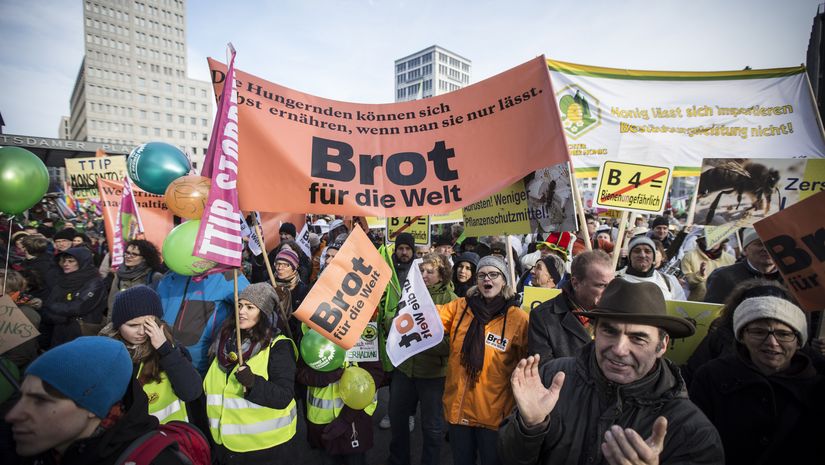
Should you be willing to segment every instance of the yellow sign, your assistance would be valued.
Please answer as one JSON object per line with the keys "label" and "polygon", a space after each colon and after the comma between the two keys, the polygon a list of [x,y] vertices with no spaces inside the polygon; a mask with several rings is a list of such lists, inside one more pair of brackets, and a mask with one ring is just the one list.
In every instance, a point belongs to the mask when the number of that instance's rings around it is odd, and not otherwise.
{"label": "yellow sign", "polygon": [[561,289],[553,289],[528,286],[524,286],[524,293],[521,308],[526,311],[529,312],[542,303],[556,297],[561,294]]}
{"label": "yellow sign", "polygon": [[385,228],[386,224],[386,217],[365,216],[367,221],[369,229],[378,229]]}
{"label": "yellow sign", "polygon": [[510,234],[527,234],[531,233],[527,194],[525,190],[523,180],[519,180],[518,182],[487,198],[467,206],[462,211],[465,228],[464,232],[468,236],[480,236]]}
{"label": "yellow sign", "polygon": [[386,235],[388,243],[394,243],[398,234],[405,232],[412,234],[415,240],[416,245],[430,245],[430,221],[429,216],[409,216],[407,217],[388,217],[386,220]]}
{"label": "yellow sign", "polygon": [[678,339],[671,339],[666,356],[672,361],[678,365],[685,364],[696,348],[702,340],[707,334],[710,323],[720,315],[723,305],[709,303],[686,301],[667,300],[666,302],[668,315],[684,318],[692,322],[696,328],[695,334],[691,337]]}
{"label": "yellow sign", "polygon": [[120,181],[127,176],[126,165],[126,157],[122,155],[86,158],[69,158],[65,159],[66,174],[75,198],[99,198],[98,183],[99,178],[115,181]]}
{"label": "yellow sign", "polygon": [[671,176],[671,168],[664,167],[607,161],[601,168],[598,187],[594,201],[600,207],[618,210],[638,211],[652,213],[661,213],[664,208]]}
{"label": "yellow sign", "polygon": [[430,220],[431,224],[455,223],[463,221],[462,209],[458,209],[453,211],[446,214],[440,215],[431,215]]}
{"label": "yellow sign", "polygon": [[718,226],[704,226],[704,233],[706,244],[706,248],[712,248],[736,232],[739,228],[738,222],[734,222]]}

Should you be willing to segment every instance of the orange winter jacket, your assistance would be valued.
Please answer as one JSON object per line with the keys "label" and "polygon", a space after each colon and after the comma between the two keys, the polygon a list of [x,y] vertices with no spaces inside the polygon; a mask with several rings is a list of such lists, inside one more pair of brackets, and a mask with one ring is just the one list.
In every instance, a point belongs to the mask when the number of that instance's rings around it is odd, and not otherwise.
{"label": "orange winter jacket", "polygon": [[[497,430],[502,422],[511,412],[515,404],[510,383],[511,374],[520,360],[527,356],[527,344],[528,314],[517,306],[508,307],[507,313],[492,320],[485,326],[485,341],[484,364],[478,380],[472,388],[469,385],[469,378],[460,362],[464,338],[474,316],[465,298],[459,298],[447,304],[438,306],[441,318],[445,329],[445,336],[450,338],[450,351],[443,400],[445,418],[451,424],[492,429]],[[502,328],[505,332],[503,345],[501,339]]]}

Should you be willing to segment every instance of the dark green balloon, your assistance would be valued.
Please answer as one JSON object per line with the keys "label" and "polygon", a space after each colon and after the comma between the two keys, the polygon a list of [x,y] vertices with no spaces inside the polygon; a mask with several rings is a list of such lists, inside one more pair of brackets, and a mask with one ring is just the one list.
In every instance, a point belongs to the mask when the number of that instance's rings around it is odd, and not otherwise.
{"label": "dark green balloon", "polygon": [[309,329],[303,336],[301,341],[300,350],[301,357],[308,366],[316,371],[329,372],[342,367],[345,360],[346,351],[323,336],[315,330]]}
{"label": "dark green balloon", "polygon": [[45,165],[36,155],[25,149],[18,147],[1,147],[0,152],[0,212],[11,214],[21,213],[30,208],[38,202],[48,190],[49,182],[49,175]]}
{"label": "dark green balloon", "polygon": [[164,195],[169,184],[177,178],[187,175],[191,169],[190,161],[180,149],[170,144],[162,142],[149,142],[136,147],[127,158],[127,172],[130,179],[144,191],[160,195]]}

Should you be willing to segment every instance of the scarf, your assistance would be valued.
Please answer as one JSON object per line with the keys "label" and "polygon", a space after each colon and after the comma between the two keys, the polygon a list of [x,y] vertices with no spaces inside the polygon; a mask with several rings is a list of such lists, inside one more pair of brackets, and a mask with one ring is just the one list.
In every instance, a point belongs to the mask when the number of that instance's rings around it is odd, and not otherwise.
{"label": "scarf", "polygon": [[[501,294],[488,303],[479,292],[465,299],[474,316],[464,337],[460,362],[462,366],[469,375],[471,388],[475,384],[483,368],[485,347],[484,334],[486,324],[499,315],[507,313],[507,303]],[[504,331],[502,327],[502,338]]]}
{"label": "scarf", "polygon": [[706,246],[706,242],[705,238],[700,238],[696,240],[696,244],[699,248],[701,252],[705,254],[709,259],[714,260],[719,259],[724,251],[721,245],[713,249],[708,250]]}
{"label": "scarf", "polygon": [[651,266],[651,268],[646,272],[642,272],[633,268],[629,263],[625,270],[626,274],[627,274],[639,277],[648,277],[646,278],[652,277],[655,271],[656,271],[655,266]]}
{"label": "scarf", "polygon": [[[576,300],[573,291],[571,282],[567,281],[561,286],[562,293],[567,300],[570,306],[577,312],[586,312],[587,310],[582,307]],[[584,327],[589,333],[591,331],[590,324],[590,319],[582,314],[575,314],[576,317]]]}
{"label": "scarf", "polygon": [[294,290],[297,285],[299,281],[299,275],[296,269],[290,278],[282,279],[276,277],[275,279],[277,286],[282,287],[288,288],[290,290]]}
{"label": "scarf", "polygon": [[74,272],[62,275],[60,280],[55,287],[63,291],[59,295],[65,297],[66,294],[73,293],[81,289],[85,285],[94,279],[99,277],[99,272],[93,265],[90,264]]}
{"label": "scarf", "polygon": [[117,271],[117,276],[120,281],[131,281],[144,276],[151,271],[145,261],[133,267],[128,267],[124,266],[120,267]]}
{"label": "scarf", "polygon": [[[236,333],[234,327],[227,327],[227,331],[221,336],[217,353],[217,358],[219,366],[226,372],[230,371],[238,363]],[[243,360],[247,361],[261,350],[262,346],[260,342],[252,342],[247,331],[241,331],[242,337],[241,349],[243,353]]]}

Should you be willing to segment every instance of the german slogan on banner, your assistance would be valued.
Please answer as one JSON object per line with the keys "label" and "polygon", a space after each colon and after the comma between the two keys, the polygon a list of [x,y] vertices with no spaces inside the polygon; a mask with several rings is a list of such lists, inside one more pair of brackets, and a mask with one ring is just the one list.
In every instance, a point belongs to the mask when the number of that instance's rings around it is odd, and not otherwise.
{"label": "german slogan on banner", "polygon": [[[243,125],[239,138],[238,193],[242,210],[305,212],[365,216],[411,216],[447,213],[493,194],[538,169],[569,160],[544,58],[539,57],[484,81],[447,94],[416,101],[388,104],[359,104],[334,101],[292,90],[237,70],[235,84],[238,96],[238,115]],[[210,58],[209,62],[216,93],[225,81],[226,66]]]}

